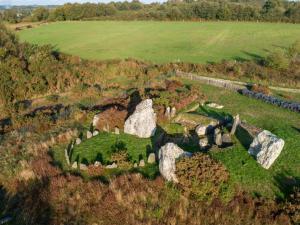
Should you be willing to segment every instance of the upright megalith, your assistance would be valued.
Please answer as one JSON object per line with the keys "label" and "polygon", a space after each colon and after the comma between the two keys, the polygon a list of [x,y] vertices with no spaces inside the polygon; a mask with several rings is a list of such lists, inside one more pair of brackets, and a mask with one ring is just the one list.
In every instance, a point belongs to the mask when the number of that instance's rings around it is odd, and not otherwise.
{"label": "upright megalith", "polygon": [[135,135],[141,138],[148,138],[154,135],[156,128],[156,115],[152,107],[153,104],[151,99],[146,99],[136,106],[136,108],[133,114],[125,121],[124,130],[125,133]]}
{"label": "upright megalith", "polygon": [[161,147],[158,154],[159,164],[159,170],[162,176],[168,181],[172,181],[176,183],[178,182],[175,172],[176,170],[176,159],[180,157],[187,156],[191,156],[192,154],[183,150],[175,144],[173,143],[167,143],[167,144]]}
{"label": "upright megalith", "polygon": [[277,136],[266,130],[264,130],[257,135],[250,146],[249,151],[248,149],[249,154],[255,157],[258,163],[262,165],[265,169],[269,169],[270,167],[274,162],[280,154],[283,148],[285,143],[283,139],[278,138]]}

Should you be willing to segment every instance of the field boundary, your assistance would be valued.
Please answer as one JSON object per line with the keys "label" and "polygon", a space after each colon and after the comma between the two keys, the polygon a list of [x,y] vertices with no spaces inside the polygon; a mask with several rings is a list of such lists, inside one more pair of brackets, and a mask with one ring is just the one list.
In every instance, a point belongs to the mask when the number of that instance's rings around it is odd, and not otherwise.
{"label": "field boundary", "polygon": [[[199,75],[198,74],[183,72],[178,70],[175,72],[177,76],[194,80],[195,80],[211,85],[224,88],[235,91],[246,88],[249,84],[249,83],[238,81],[229,80],[225,79],[210,77]],[[269,86],[270,89],[278,91],[281,91],[293,93],[300,93],[300,89],[287,88],[274,86]]]}

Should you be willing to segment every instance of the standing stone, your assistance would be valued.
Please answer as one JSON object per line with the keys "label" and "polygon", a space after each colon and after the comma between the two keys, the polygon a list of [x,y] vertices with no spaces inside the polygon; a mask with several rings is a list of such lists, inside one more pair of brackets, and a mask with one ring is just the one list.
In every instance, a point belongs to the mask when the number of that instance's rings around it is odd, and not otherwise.
{"label": "standing stone", "polygon": [[174,107],[173,106],[170,113],[170,117],[173,118],[176,116],[176,108]]}
{"label": "standing stone", "polygon": [[167,144],[160,148],[158,155],[159,163],[159,169],[162,176],[168,181],[172,181],[176,183],[178,183],[178,181],[175,173],[176,169],[176,165],[175,163],[177,158],[185,156],[191,156],[191,153],[187,152],[184,151],[175,144],[173,143],[167,143]]}
{"label": "standing stone", "polygon": [[233,135],[235,134],[237,127],[240,123],[240,118],[238,113],[234,118],[234,121],[230,134]]}
{"label": "standing stone", "polygon": [[67,165],[70,165],[70,161],[68,153],[68,150],[66,149],[64,150],[65,156],[65,160],[66,158]]}
{"label": "standing stone", "polygon": [[81,143],[81,139],[80,138],[76,138],[76,142],[75,140],[76,145],[79,145]]}
{"label": "standing stone", "polygon": [[118,167],[116,163],[112,163],[114,164],[108,165],[105,167],[108,169],[113,169]]}
{"label": "standing stone", "polygon": [[216,128],[218,129],[215,129],[214,136],[214,141],[216,145],[221,146],[222,144],[222,135],[220,129]]}
{"label": "standing stone", "polygon": [[88,167],[84,164],[80,163],[79,168],[80,170],[84,170],[84,171],[88,170]]}
{"label": "standing stone", "polygon": [[154,153],[150,153],[148,157],[148,163],[151,164],[155,163],[155,154]]}
{"label": "standing stone", "polygon": [[96,167],[100,167],[102,165],[101,162],[97,161],[95,161],[94,166]]}
{"label": "standing stone", "polygon": [[88,139],[92,138],[93,134],[92,135],[91,131],[87,131],[87,139]]}
{"label": "standing stone", "polygon": [[119,135],[120,133],[120,131],[118,127],[115,127],[115,134]]}
{"label": "standing stone", "polygon": [[92,124],[94,128],[95,127],[96,127],[98,122],[100,118],[100,114],[96,114],[93,118]]}
{"label": "standing stone", "polygon": [[142,160],[140,160],[139,165],[139,167],[144,167],[145,166],[145,162],[142,158]]}
{"label": "standing stone", "polygon": [[148,138],[154,135],[156,128],[156,115],[153,110],[152,105],[153,104],[151,99],[147,99],[138,104],[133,114],[125,121],[124,130],[125,133],[135,135],[141,138]]}
{"label": "standing stone", "polygon": [[206,150],[209,146],[209,141],[207,137],[202,137],[204,138],[200,138],[199,143],[199,145],[201,150]]}
{"label": "standing stone", "polygon": [[134,168],[137,168],[138,167],[137,163],[134,163]]}
{"label": "standing stone", "polygon": [[171,111],[171,110],[169,106],[168,106],[165,111],[165,115],[169,120],[171,117],[170,113]]}
{"label": "standing stone", "polygon": [[77,169],[78,167],[77,161],[75,161],[72,165],[73,170],[74,169]]}
{"label": "standing stone", "polygon": [[261,164],[263,168],[267,169],[271,168],[270,167],[274,162],[280,154],[283,148],[285,143],[283,139],[278,138],[277,136],[266,130],[264,130],[256,136],[252,143],[251,143],[250,147],[248,151],[250,155],[254,156],[259,164]]}
{"label": "standing stone", "polygon": [[93,132],[93,136],[96,136],[100,133],[98,132],[100,131],[96,130],[94,131]]}
{"label": "standing stone", "polygon": [[211,125],[201,125],[201,124],[197,126],[195,130],[195,132],[196,132],[198,136],[203,136],[213,131],[213,126]]}
{"label": "standing stone", "polygon": [[103,131],[106,132],[110,132],[110,128],[108,124],[107,124],[103,127]]}

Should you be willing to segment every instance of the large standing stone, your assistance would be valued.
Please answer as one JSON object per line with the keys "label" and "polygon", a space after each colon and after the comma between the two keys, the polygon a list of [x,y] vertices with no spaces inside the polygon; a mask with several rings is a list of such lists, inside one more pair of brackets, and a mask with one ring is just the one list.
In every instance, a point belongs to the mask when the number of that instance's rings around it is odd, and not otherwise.
{"label": "large standing stone", "polygon": [[136,107],[136,108],[134,112],[125,122],[124,128],[124,132],[128,134],[136,135],[141,138],[148,138],[154,135],[156,128],[156,115],[152,107],[152,101],[151,99],[147,99],[143,101]]}
{"label": "large standing stone", "polygon": [[283,139],[278,138],[277,136],[266,130],[265,130],[260,133],[257,136],[252,142],[248,151],[250,155],[254,156],[259,164],[260,164],[266,169],[270,168],[270,167],[274,162],[276,159],[280,154],[283,148],[285,143]]}
{"label": "large standing stone", "polygon": [[191,156],[191,153],[187,152],[184,151],[175,144],[173,143],[167,143],[167,144],[160,148],[158,156],[159,160],[159,169],[161,174],[166,180],[175,182],[176,184],[178,181],[175,173],[176,169],[176,165],[175,162],[177,158],[184,156]]}

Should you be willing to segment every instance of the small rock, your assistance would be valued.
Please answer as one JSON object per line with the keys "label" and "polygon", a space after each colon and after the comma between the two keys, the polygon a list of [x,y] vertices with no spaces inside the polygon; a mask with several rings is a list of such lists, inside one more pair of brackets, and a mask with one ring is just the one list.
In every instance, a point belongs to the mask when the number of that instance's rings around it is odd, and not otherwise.
{"label": "small rock", "polygon": [[155,154],[154,153],[150,153],[148,157],[148,163],[151,164],[152,164],[156,162],[155,158]]}
{"label": "small rock", "polygon": [[201,150],[206,150],[209,146],[209,141],[207,137],[202,137],[204,138],[200,138],[199,143],[199,145]]}
{"label": "small rock", "polygon": [[221,146],[222,144],[222,135],[220,129],[216,128],[218,129],[215,129],[214,136],[214,141],[216,145]]}
{"label": "small rock", "polygon": [[137,163],[134,163],[134,168],[137,168],[138,167]]}
{"label": "small rock", "polygon": [[145,164],[144,160],[140,160],[139,165],[139,167],[144,167],[145,165]]}
{"label": "small rock", "polygon": [[171,116],[170,115],[171,110],[169,106],[168,106],[165,111],[165,115],[169,120]]}
{"label": "small rock", "polygon": [[216,103],[210,103],[205,105],[211,108],[220,109],[224,108],[224,106],[222,105],[220,105]]}
{"label": "small rock", "polygon": [[98,114],[94,116],[93,119],[92,123],[93,127],[96,127],[98,122],[100,118],[100,114]]}
{"label": "small rock", "polygon": [[93,132],[93,136],[96,136],[100,133],[98,132],[100,131],[96,130],[94,131]]}
{"label": "small rock", "polygon": [[76,145],[79,145],[81,143],[81,139],[80,138],[76,138],[76,142],[75,140]]}
{"label": "small rock", "polygon": [[80,163],[79,167],[81,171],[82,170],[88,170],[88,167],[84,164]]}
{"label": "small rock", "polygon": [[173,106],[170,113],[170,117],[173,118],[176,116],[176,108],[174,107]]}
{"label": "small rock", "polygon": [[231,146],[233,144],[230,134],[226,133],[227,134],[223,134],[222,137],[222,144],[224,147],[229,146]]}
{"label": "small rock", "polygon": [[93,134],[92,135],[91,131],[87,131],[87,139],[88,139],[92,138]]}
{"label": "small rock", "polygon": [[108,165],[105,167],[108,169],[113,169],[118,167],[116,163],[112,163],[114,164]]}
{"label": "small rock", "polygon": [[72,165],[73,170],[74,169],[77,169],[78,167],[77,161],[75,161]]}
{"label": "small rock", "polygon": [[70,161],[68,153],[68,150],[66,149],[64,150],[65,158],[68,166],[69,164],[70,166]]}
{"label": "small rock", "polygon": [[115,134],[119,135],[120,133],[120,131],[118,127],[115,127]]}
{"label": "small rock", "polygon": [[195,130],[195,132],[196,132],[198,136],[203,136],[211,132],[212,129],[213,131],[213,126],[211,125],[198,125]]}
{"label": "small rock", "polygon": [[100,167],[102,165],[101,162],[97,161],[95,161],[94,166],[96,167]]}

